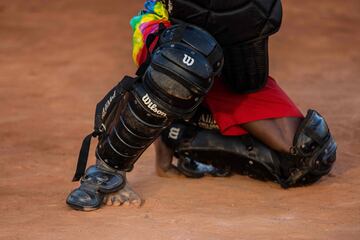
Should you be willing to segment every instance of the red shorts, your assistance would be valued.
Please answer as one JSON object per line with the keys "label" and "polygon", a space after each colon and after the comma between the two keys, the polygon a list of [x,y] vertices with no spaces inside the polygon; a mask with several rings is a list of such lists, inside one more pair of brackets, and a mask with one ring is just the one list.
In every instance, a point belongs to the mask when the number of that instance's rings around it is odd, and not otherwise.
{"label": "red shorts", "polygon": [[273,118],[292,117],[303,117],[303,115],[297,107],[279,86],[273,78],[269,77],[268,81],[264,88],[254,93],[244,94],[239,94],[229,91],[228,89],[220,79],[216,80],[211,90],[206,97],[204,102],[213,114],[214,118],[219,126],[222,134],[230,136],[241,135],[248,133],[239,125],[249,122]]}

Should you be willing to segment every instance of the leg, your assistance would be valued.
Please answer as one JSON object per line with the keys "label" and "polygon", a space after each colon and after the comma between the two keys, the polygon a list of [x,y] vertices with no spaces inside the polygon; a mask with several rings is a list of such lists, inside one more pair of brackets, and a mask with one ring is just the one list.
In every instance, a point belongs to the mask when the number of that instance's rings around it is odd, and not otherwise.
{"label": "leg", "polygon": [[[119,95],[110,96],[102,109],[102,116],[107,116],[106,110],[110,109],[108,119],[101,118],[103,131],[100,131],[99,140],[96,150],[97,163],[89,168],[81,179],[80,187],[71,192],[67,200],[68,204],[75,209],[87,211],[98,209],[103,201],[110,205],[133,204],[138,206],[142,203],[140,197],[131,189],[126,180],[125,172],[131,171],[135,163],[147,147],[151,145],[154,140],[160,136],[161,132],[169,126],[174,119],[189,119],[194,113],[213,83],[214,73],[209,62],[205,56],[184,44],[175,43],[162,46],[153,54],[151,63],[141,79],[139,78],[133,83],[131,88],[124,87],[125,91],[119,90]],[[191,64],[183,60],[184,55],[190,57]],[[116,107],[109,107],[112,101],[116,103]],[[82,162],[77,166],[83,166]],[[89,135],[84,141],[88,139]]]}
{"label": "leg", "polygon": [[280,118],[276,119],[271,119],[261,120],[240,125],[253,136],[274,150],[283,153],[288,154],[293,144],[294,137],[297,130],[301,121],[301,118]]}
{"label": "leg", "polygon": [[[175,150],[179,159],[191,159],[202,162],[219,162],[230,161],[235,168],[243,174],[259,179],[277,181],[284,188],[314,183],[323,176],[329,173],[336,159],[336,144],[331,135],[325,120],[320,114],[313,110],[309,110],[305,119],[303,119],[293,135],[296,136],[290,141],[286,152],[275,151],[249,134],[241,136],[223,136],[217,131],[202,129],[198,128],[195,134],[190,138],[185,138],[175,146]],[[271,121],[259,126],[269,125],[273,127]],[[283,137],[280,133],[278,137]]]}
{"label": "leg", "polygon": [[181,176],[181,175],[177,168],[172,164],[173,156],[174,154],[172,149],[167,146],[166,145],[162,140],[161,137],[160,137],[155,140],[154,144],[156,157],[156,172],[158,176],[163,177],[176,177]]}
{"label": "leg", "polygon": [[[172,172],[176,171],[177,175],[185,176],[191,178],[199,178],[210,175],[216,177],[225,177],[231,175],[231,170],[229,165],[221,163],[207,162],[200,162],[195,159],[184,156],[179,158],[178,149],[177,147],[184,141],[191,139],[196,136],[197,132],[202,129],[213,130],[218,133],[219,131],[218,127],[211,114],[206,108],[200,107],[192,118],[188,122],[182,121],[177,121],[171,124],[167,129],[162,132],[161,138],[159,138],[157,144],[155,145],[157,157],[157,169],[161,169],[159,176],[171,176]],[[173,154],[177,159],[176,167],[172,162]],[[164,169],[169,173],[163,173]]]}

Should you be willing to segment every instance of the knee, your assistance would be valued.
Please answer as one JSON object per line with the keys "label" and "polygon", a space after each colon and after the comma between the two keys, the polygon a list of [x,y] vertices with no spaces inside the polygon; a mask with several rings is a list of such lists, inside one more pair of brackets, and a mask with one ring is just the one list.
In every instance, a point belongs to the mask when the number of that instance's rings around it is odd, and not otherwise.
{"label": "knee", "polygon": [[278,140],[271,148],[276,151],[280,153],[286,154],[290,154],[290,151],[292,147],[293,143],[293,141],[285,138],[280,138],[282,139],[278,139]]}

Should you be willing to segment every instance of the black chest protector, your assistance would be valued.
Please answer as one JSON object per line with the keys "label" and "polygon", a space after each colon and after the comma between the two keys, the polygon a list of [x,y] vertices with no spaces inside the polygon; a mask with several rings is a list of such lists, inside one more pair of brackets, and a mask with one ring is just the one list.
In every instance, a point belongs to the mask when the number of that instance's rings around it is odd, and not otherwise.
{"label": "black chest protector", "polygon": [[282,18],[282,9],[281,0],[177,0],[164,0],[170,15],[172,22],[185,22],[196,25],[204,29],[214,36],[224,50],[225,64],[223,70],[224,80],[232,89],[238,92],[253,92],[263,87],[266,83],[268,76],[269,69],[268,56],[268,37],[276,32],[280,29]]}

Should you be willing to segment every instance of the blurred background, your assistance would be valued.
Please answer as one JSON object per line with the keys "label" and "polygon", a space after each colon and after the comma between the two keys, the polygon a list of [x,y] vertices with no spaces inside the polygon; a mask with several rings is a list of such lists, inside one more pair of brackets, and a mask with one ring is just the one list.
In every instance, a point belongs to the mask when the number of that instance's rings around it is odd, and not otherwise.
{"label": "blurred background", "polygon": [[284,16],[282,30],[270,39],[271,74],[305,113],[308,108],[316,109],[325,116],[339,145],[338,160],[332,175],[313,187],[283,191],[276,184],[257,182],[241,175],[225,179],[162,179],[155,175],[153,148],[147,150],[129,177],[130,181],[146,200],[142,209],[107,208],[91,213],[81,213],[70,210],[65,204],[65,199],[70,190],[76,186],[71,180],[82,138],[92,130],[94,106],[111,87],[117,83],[125,74],[132,75],[136,69],[131,58],[131,31],[129,20],[142,8],[143,0],[119,1],[105,0],[0,0],[0,217],[0,239],[120,239],[238,239],[249,239],[360,239],[360,137],[360,0],[283,0]]}

